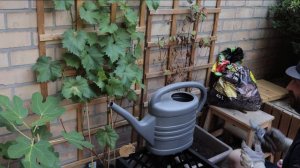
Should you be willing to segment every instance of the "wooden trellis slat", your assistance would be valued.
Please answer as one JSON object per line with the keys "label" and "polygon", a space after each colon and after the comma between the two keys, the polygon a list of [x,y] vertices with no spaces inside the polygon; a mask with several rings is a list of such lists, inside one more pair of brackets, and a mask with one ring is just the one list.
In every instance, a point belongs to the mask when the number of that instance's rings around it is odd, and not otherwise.
{"label": "wooden trellis slat", "polygon": [[[37,19],[37,26],[38,34],[44,34],[45,32],[45,16],[44,11],[45,13],[44,6],[44,1],[38,1],[36,2],[37,8],[37,14],[38,12]],[[47,55],[46,54],[46,43],[44,42],[39,42],[38,45],[39,57]],[[47,83],[42,83],[40,84],[41,94],[42,94],[44,98],[48,96],[48,87]],[[40,38],[39,39],[40,41]]]}
{"label": "wooden trellis slat", "polygon": [[[211,36],[215,36],[217,32],[219,18],[219,14],[221,13],[215,13],[214,20],[213,30]],[[214,53],[215,45],[215,41],[212,41],[211,43],[209,55],[209,59],[208,63],[213,63],[214,61]],[[205,83],[207,87],[209,84],[210,78],[210,74],[211,68],[208,68],[207,70],[206,77],[206,81]],[[219,8],[221,3],[221,0],[217,0],[216,4],[216,8]]]}
{"label": "wooden trellis slat", "polygon": [[[159,9],[156,11],[150,11],[150,15],[173,15],[188,14],[190,13],[190,9]],[[216,8],[207,8],[206,10],[208,14],[212,14],[219,13],[221,12],[221,8],[219,8],[219,6]]]}

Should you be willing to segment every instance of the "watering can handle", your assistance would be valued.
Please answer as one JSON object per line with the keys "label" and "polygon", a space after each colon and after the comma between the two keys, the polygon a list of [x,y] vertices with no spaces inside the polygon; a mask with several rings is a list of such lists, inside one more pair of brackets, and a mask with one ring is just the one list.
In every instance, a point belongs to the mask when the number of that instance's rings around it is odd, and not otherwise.
{"label": "watering can handle", "polygon": [[200,98],[199,99],[199,104],[197,112],[201,110],[203,106],[206,101],[207,95],[207,89],[201,84],[197,82],[180,82],[178,83],[171,84],[160,89],[152,96],[151,101],[151,105],[153,105],[160,101],[161,97],[165,94],[171,91],[178,90],[176,89],[189,88],[197,88],[200,90],[201,94]]}

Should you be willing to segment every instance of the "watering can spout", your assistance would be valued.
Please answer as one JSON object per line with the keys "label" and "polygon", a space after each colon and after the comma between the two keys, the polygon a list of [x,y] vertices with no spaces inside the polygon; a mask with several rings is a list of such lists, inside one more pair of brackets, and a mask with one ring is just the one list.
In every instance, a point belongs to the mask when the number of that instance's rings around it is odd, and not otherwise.
{"label": "watering can spout", "polygon": [[112,102],[110,102],[109,105],[110,108],[119,114],[126,119],[145,140],[152,145],[154,145],[154,132],[156,121],[155,122],[155,117],[148,114],[140,121],[139,121],[127,111],[118,105]]}

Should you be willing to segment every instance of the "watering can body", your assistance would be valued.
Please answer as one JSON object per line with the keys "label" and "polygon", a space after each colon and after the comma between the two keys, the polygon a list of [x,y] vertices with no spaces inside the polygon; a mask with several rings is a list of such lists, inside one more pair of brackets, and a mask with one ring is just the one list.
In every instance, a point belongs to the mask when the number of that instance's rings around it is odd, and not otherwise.
{"label": "watering can body", "polygon": [[[130,122],[140,135],[141,134],[147,142],[147,147],[150,152],[157,155],[168,155],[180,152],[190,147],[193,142],[193,135],[196,119],[196,115],[202,108],[206,100],[206,89],[200,83],[194,82],[181,82],[169,85],[160,89],[153,95],[149,104],[149,112],[141,121],[137,121],[132,115],[117,105],[112,103],[110,105],[113,110],[117,112]],[[188,92],[174,91],[183,88],[191,88],[189,87],[198,88],[201,92],[200,100],[196,95]]]}

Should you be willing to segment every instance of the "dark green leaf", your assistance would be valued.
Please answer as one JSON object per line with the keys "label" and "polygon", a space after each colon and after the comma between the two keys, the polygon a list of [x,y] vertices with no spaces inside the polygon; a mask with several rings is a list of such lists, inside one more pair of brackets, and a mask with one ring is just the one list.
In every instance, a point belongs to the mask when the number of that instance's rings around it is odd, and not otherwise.
{"label": "dark green leaf", "polygon": [[112,63],[118,60],[121,55],[124,56],[126,52],[125,52],[123,48],[116,44],[115,45],[114,41],[112,37],[110,38],[109,38],[107,42],[107,46],[105,47],[104,51],[109,57]]}
{"label": "dark green leaf", "polygon": [[13,141],[9,141],[5,143],[0,143],[0,156],[4,157],[2,158],[8,159],[9,158],[7,150],[8,150],[9,146],[13,145],[14,144],[16,143]]}
{"label": "dark green leaf", "polygon": [[118,28],[118,26],[114,23],[102,23],[100,26],[100,32],[103,33],[111,33],[111,34],[115,32]]}
{"label": "dark green leaf", "polygon": [[57,10],[69,10],[74,3],[74,0],[54,0],[55,8]]}
{"label": "dark green leaf", "polygon": [[77,148],[82,150],[84,148],[82,147],[88,148],[90,149],[94,147],[90,142],[84,140],[84,138],[82,134],[75,131],[74,131],[67,133],[65,132],[61,132],[63,137],[71,144],[75,146]]}
{"label": "dark green leaf", "polygon": [[10,158],[17,159],[22,157],[25,156],[25,157],[22,161],[23,166],[26,168],[32,168],[51,167],[56,167],[57,161],[57,157],[54,153],[54,152],[50,150],[51,146],[51,144],[47,141],[41,140],[35,144],[33,143],[29,140],[23,137],[20,137],[16,139],[16,144],[9,146],[8,151],[8,155]]}
{"label": "dark green leaf", "polygon": [[93,47],[86,47],[87,53],[83,53],[80,57],[81,57],[81,62],[86,71],[87,71],[91,70],[96,69],[103,66],[103,53],[95,46],[91,46]]}
{"label": "dark green leaf", "polygon": [[101,147],[103,148],[107,146],[111,149],[114,149],[116,145],[116,143],[119,137],[115,130],[110,126],[108,125],[104,127],[106,128],[105,129],[101,129],[97,131],[96,136],[98,142]]}
{"label": "dark green leaf", "polygon": [[98,0],[99,7],[100,6],[107,6],[108,4],[107,5],[107,0]]}
{"label": "dark green leaf", "polygon": [[88,32],[87,35],[87,43],[91,46],[97,43],[98,42],[98,38],[97,33],[93,32]]}
{"label": "dark green leaf", "polygon": [[102,69],[100,69],[97,74],[97,81],[96,79],[95,83],[100,89],[104,89],[105,85],[105,81],[107,80],[107,77],[104,70]]}
{"label": "dark green leaf", "polygon": [[81,55],[80,54],[84,49],[86,42],[88,38],[87,36],[88,36],[86,32],[81,30],[80,31],[76,31],[71,29],[66,31],[65,31],[63,35],[63,41],[62,39],[63,47],[65,48],[70,52],[77,55]]}
{"label": "dark green leaf", "polygon": [[137,14],[132,9],[128,8],[125,13],[125,17],[127,21],[130,25],[136,25],[138,18]]}
{"label": "dark green leaf", "polygon": [[58,79],[58,78],[62,76],[62,66],[60,61],[51,61],[52,58],[47,56],[42,56],[44,57],[39,57],[36,64],[33,66],[33,70],[37,73],[37,82],[41,82],[54,81]]}
{"label": "dark green leaf", "polygon": [[131,42],[130,35],[125,29],[121,28],[119,28],[113,35],[114,41],[116,42],[116,46],[117,45],[124,50],[126,50],[126,48],[131,47]]}
{"label": "dark green leaf", "polygon": [[127,97],[128,100],[133,101],[137,99],[137,94],[132,90],[128,92]]}
{"label": "dark green leaf", "polygon": [[155,10],[156,11],[157,10],[159,6],[160,0],[146,0],[147,8],[148,6],[149,10]]}
{"label": "dark green leaf", "polygon": [[37,127],[35,131],[33,129],[32,132],[35,137],[38,137],[38,135],[40,139],[44,140],[48,140],[52,135],[49,131],[46,125],[42,125],[42,126]]}
{"label": "dark green leaf", "polygon": [[62,115],[65,111],[65,109],[61,107],[60,107],[58,98],[52,96],[48,96],[45,102],[43,102],[43,96],[38,92],[37,92],[32,95],[31,107],[32,111],[32,112],[38,115],[39,115],[39,119],[32,123],[32,126],[40,126],[45,124],[57,118]]}
{"label": "dark green leaf", "polygon": [[91,24],[96,24],[98,22],[99,18],[99,14],[100,14],[98,10],[96,9],[98,9],[95,3],[91,1],[85,1],[83,5],[80,8],[80,17],[87,22]]}
{"label": "dark green leaf", "polygon": [[85,101],[94,97],[95,95],[88,84],[87,80],[81,77],[82,76],[78,76],[75,78],[66,78],[63,84],[62,91],[63,96],[68,99],[72,99],[74,101]]}
{"label": "dark green leaf", "polygon": [[106,90],[108,95],[111,96],[123,96],[124,94],[124,90],[123,85],[121,81],[113,77],[110,77],[109,81],[108,79],[108,84],[106,86]]}
{"label": "dark green leaf", "polygon": [[79,57],[71,53],[66,53],[63,55],[63,59],[65,60],[67,66],[78,69],[80,66],[81,65],[81,61]]}
{"label": "dark green leaf", "polygon": [[138,43],[135,48],[134,53],[135,58],[137,58],[141,57],[142,53],[142,48],[140,43]]}
{"label": "dark green leaf", "polygon": [[[22,125],[23,123],[23,119],[28,116],[28,111],[25,107],[24,109],[24,103],[22,99],[16,96],[13,97],[13,101],[11,104],[8,97],[0,95],[0,105],[3,111],[3,112],[0,113],[2,120],[7,124],[12,123],[18,125]],[[7,122],[4,121],[6,120]]]}

